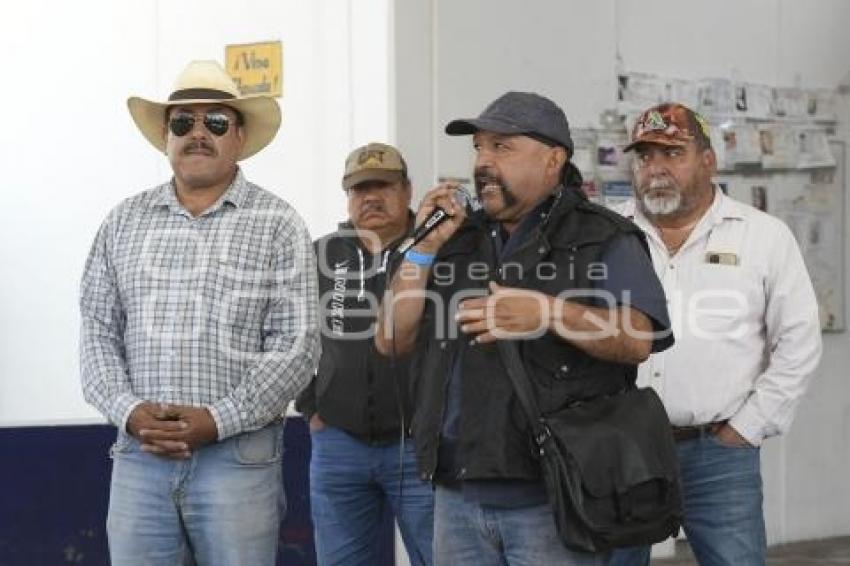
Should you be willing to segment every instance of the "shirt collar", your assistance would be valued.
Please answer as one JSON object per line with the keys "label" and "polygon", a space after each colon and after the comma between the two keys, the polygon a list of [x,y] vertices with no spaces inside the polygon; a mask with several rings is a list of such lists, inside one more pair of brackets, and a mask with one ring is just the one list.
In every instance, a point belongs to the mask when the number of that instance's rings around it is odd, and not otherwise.
{"label": "shirt collar", "polygon": [[[244,206],[246,202],[248,189],[248,184],[240,168],[237,166],[236,174],[232,183],[221,196],[205,213],[208,214],[218,209],[225,203],[229,203],[238,208]],[[180,203],[176,196],[175,186],[172,178],[172,180],[159,186],[156,190],[156,194],[150,203],[150,207],[165,206],[174,211],[184,212],[185,208]]]}
{"label": "shirt collar", "polygon": [[508,234],[500,222],[491,223],[497,231],[493,233],[499,236],[496,243],[499,256],[503,258],[506,257],[521,246],[535,229],[544,225],[547,221],[552,209],[562,195],[562,187],[558,187],[541,202],[523,219],[512,234]]}
{"label": "shirt collar", "polygon": [[[555,203],[561,196],[562,187],[558,186],[552,193],[547,196],[528,213],[520,222],[515,232],[524,234],[531,231],[546,220],[550,214]],[[501,229],[500,222],[490,220],[489,223],[496,225],[497,223]]]}
{"label": "shirt collar", "polygon": [[728,196],[715,186],[715,201],[712,206],[710,211],[712,211],[717,222],[724,220],[741,220],[745,218],[744,210],[740,202]]}

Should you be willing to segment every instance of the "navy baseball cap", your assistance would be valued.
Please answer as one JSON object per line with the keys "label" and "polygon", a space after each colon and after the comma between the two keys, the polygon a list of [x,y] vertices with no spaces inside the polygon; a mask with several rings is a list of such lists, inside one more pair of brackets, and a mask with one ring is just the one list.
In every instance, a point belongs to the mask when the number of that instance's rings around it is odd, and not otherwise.
{"label": "navy baseball cap", "polygon": [[488,105],[477,118],[453,120],[446,125],[445,132],[450,135],[469,135],[481,130],[510,135],[526,135],[544,143],[563,146],[572,156],[574,148],[567,119],[562,109],[551,100],[536,93],[511,91],[504,94]]}

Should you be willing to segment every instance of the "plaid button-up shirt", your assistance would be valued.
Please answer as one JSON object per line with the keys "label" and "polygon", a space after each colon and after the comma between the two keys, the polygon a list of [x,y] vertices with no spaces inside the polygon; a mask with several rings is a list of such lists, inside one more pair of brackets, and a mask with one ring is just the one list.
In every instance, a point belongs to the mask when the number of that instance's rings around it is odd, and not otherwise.
{"label": "plaid button-up shirt", "polygon": [[287,404],[312,376],[319,354],[316,266],[310,236],[303,221],[288,203],[245,180],[240,170],[223,196],[204,213],[194,218],[177,200],[172,182],[127,199],[111,212],[98,232],[86,264],[81,287],[81,368],[84,397],[123,431],[130,413],[142,401],[209,407],[221,439],[261,427],[283,414]]}

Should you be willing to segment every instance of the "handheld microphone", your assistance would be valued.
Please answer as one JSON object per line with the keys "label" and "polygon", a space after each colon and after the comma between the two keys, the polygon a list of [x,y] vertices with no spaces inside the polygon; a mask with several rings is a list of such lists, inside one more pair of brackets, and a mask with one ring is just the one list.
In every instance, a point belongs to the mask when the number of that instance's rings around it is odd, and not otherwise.
{"label": "handheld microphone", "polygon": [[437,227],[447,220],[449,215],[443,208],[438,206],[432,212],[421,225],[417,226],[410,237],[409,237],[398,247],[397,252],[400,254],[404,254],[412,247],[420,242]]}
{"label": "handheld microphone", "polygon": [[[397,253],[402,255],[429,235],[435,229],[447,220],[451,216],[441,207],[437,206],[426,218],[424,222],[415,228],[413,232],[397,249]],[[454,198],[460,205],[471,210],[475,210],[473,199],[463,187],[463,185],[458,185],[454,192]],[[449,181],[459,181],[455,179],[440,179],[440,182]]]}

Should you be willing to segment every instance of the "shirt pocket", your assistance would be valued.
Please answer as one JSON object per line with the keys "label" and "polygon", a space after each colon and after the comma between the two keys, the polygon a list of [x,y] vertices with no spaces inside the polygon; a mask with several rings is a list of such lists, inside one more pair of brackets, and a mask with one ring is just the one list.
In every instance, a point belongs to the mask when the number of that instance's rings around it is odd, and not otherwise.
{"label": "shirt pocket", "polygon": [[[234,323],[255,320],[257,313],[261,312],[273,297],[277,288],[277,274],[265,259],[259,253],[255,256],[220,257],[213,260],[211,267],[215,272],[208,279],[210,285],[205,289],[213,302],[219,302],[221,307],[218,314],[220,318],[231,315]],[[242,312],[244,316],[237,316]]]}
{"label": "shirt pocket", "polygon": [[684,310],[684,321],[689,327],[690,333],[698,339],[717,340],[740,339],[760,331],[760,321],[765,302],[764,289],[764,278],[756,267],[735,266],[712,264],[701,264],[696,268],[691,286],[693,290],[687,298],[688,303]]}

